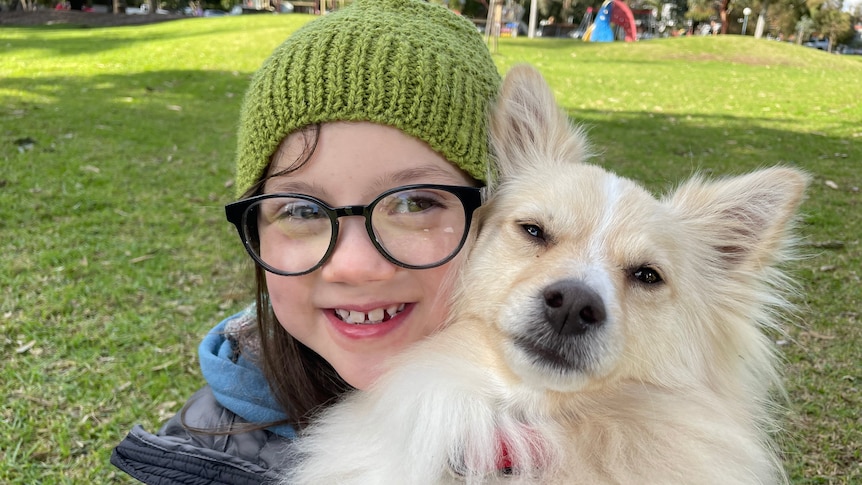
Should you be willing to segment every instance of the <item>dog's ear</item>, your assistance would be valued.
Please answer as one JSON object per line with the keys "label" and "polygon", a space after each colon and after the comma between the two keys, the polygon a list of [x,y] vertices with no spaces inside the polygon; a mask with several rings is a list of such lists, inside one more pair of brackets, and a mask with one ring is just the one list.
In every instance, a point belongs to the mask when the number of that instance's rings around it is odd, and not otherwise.
{"label": "dog's ear", "polygon": [[803,199],[804,190],[808,182],[808,175],[792,168],[777,167],[757,171],[746,175],[709,182],[697,177],[680,187],[672,197],[671,204],[687,223],[697,229],[691,232],[712,250],[709,259],[724,269],[739,268],[758,270],[771,265],[782,258],[782,251],[790,241],[788,232],[795,214]]}
{"label": "dog's ear", "polygon": [[519,65],[512,68],[506,76],[490,120],[491,147],[496,159],[498,176],[505,180],[525,168],[545,163],[582,162],[588,155],[587,141],[581,130],[572,126],[565,112],[557,105],[552,91],[540,73],[529,65]]}

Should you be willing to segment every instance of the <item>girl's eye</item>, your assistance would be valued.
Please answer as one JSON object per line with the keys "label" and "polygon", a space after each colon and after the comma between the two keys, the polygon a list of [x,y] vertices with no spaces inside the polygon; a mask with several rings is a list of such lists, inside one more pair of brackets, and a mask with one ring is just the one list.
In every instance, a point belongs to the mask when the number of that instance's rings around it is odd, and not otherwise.
{"label": "girl's eye", "polygon": [[315,201],[289,196],[275,196],[262,199],[249,209],[257,212],[259,224],[263,227],[270,224],[278,226],[283,233],[292,233],[298,227],[302,226],[302,231],[307,231],[309,227],[321,227],[329,223],[329,215],[325,208]]}
{"label": "girl's eye", "polygon": [[531,237],[537,239],[544,240],[545,236],[544,232],[540,226],[533,224],[522,224],[521,226],[524,231]]}
{"label": "girl's eye", "polygon": [[414,193],[408,194],[399,194],[384,205],[390,213],[416,213],[426,211],[434,208],[445,207],[440,200],[431,196],[425,196]]}
{"label": "girl's eye", "polygon": [[291,220],[314,220],[322,218],[327,216],[322,211],[320,207],[315,204],[297,203],[290,203],[282,206],[276,214],[278,220],[290,219]]}
{"label": "girl's eye", "polygon": [[403,205],[403,209],[407,212],[420,212],[429,209],[438,205],[435,201],[427,198],[412,198],[404,200]]}
{"label": "girl's eye", "polygon": [[644,266],[636,269],[632,274],[635,279],[645,284],[651,285],[656,284],[663,282],[661,275],[654,269],[649,267]]}

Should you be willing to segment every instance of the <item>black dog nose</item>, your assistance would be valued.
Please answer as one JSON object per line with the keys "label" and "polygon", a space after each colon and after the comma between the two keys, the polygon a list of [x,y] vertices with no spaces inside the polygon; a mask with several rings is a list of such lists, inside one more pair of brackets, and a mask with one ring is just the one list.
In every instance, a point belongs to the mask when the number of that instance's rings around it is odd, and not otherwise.
{"label": "black dog nose", "polygon": [[606,320],[606,311],[601,297],[582,281],[571,279],[554,282],[544,290],[543,295],[545,302],[545,313],[548,324],[559,334],[566,335],[580,335],[595,327],[602,325]]}

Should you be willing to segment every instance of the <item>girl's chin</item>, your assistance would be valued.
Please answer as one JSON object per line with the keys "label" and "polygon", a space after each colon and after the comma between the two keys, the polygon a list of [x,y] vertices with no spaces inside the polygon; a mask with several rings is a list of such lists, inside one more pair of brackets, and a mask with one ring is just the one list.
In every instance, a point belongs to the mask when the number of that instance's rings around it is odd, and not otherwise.
{"label": "girl's chin", "polygon": [[363,364],[365,368],[358,372],[356,372],[356,367],[354,366],[345,373],[339,372],[339,374],[348,384],[357,389],[362,390],[366,390],[379,378],[382,373],[382,370],[378,368],[372,369],[367,367],[368,366],[367,362]]}

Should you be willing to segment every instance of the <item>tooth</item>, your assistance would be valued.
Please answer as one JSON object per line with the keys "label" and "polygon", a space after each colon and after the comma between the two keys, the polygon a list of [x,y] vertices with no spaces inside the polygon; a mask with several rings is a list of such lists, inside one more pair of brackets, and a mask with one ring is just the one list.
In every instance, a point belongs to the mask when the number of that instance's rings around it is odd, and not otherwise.
{"label": "tooth", "polygon": [[384,311],[381,307],[380,309],[375,309],[368,313],[368,321],[371,323],[379,323],[383,320],[384,316]]}
{"label": "tooth", "polygon": [[350,311],[347,323],[364,323],[366,319],[366,315],[364,312],[354,311]]}
{"label": "tooth", "polygon": [[342,321],[347,321],[349,315],[349,311],[341,309],[336,309],[335,312],[339,317]]}
{"label": "tooth", "polygon": [[398,306],[394,305],[386,309],[386,313],[388,314],[390,318],[394,317],[397,314],[398,310]]}

